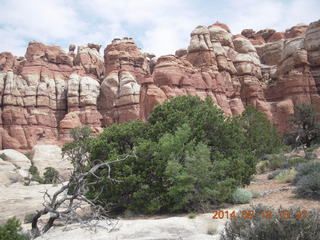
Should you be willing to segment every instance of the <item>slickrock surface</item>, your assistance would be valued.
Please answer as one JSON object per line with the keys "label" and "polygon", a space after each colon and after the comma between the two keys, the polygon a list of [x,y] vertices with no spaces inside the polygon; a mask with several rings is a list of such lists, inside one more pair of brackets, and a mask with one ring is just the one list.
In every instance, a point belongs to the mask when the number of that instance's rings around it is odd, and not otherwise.
{"label": "slickrock surface", "polygon": [[[190,219],[186,216],[182,217],[172,217],[159,219],[151,219],[153,218],[146,219],[120,220],[116,226],[115,230],[111,232],[97,227],[97,232],[90,231],[87,229],[78,225],[70,225],[67,230],[63,232],[63,228],[54,228],[47,233],[36,239],[41,240],[85,240],[89,239],[96,240],[160,240],[178,240],[182,239],[187,240],[210,240],[219,239],[219,231],[223,231],[225,220],[220,220],[211,219],[212,214],[203,214],[198,216],[194,219]],[[217,233],[210,235],[208,233],[208,229],[213,229],[209,227],[214,225],[217,229]]]}
{"label": "slickrock surface", "polygon": [[53,186],[52,184],[48,184],[44,185],[44,184],[39,185],[25,186],[21,184],[13,184],[15,185],[6,186],[0,185],[0,190],[1,194],[0,199],[0,224],[2,224],[9,218],[15,216],[23,222],[25,215],[30,214],[42,209],[43,197],[45,191],[48,190],[49,193],[52,194],[62,186]]}
{"label": "slickrock surface", "polygon": [[7,149],[0,151],[0,186],[9,186],[16,183],[23,184],[29,182],[25,178],[29,179],[33,176],[29,173],[29,168],[32,166],[38,167],[37,168],[41,177],[43,177],[46,167],[52,167],[56,169],[59,173],[61,180],[69,180],[71,173],[73,167],[71,161],[67,158],[62,156],[62,151],[60,147],[56,145],[50,145],[40,144],[34,146],[31,152],[29,152],[28,157],[25,155],[13,149]]}
{"label": "slickrock surface", "polygon": [[29,43],[25,57],[16,57],[7,52],[0,53],[0,149],[15,149],[21,151],[29,151],[37,144],[61,144],[69,140],[68,131],[77,126],[89,125],[97,134],[101,133],[103,127],[111,124],[136,120],[146,120],[155,105],[173,97],[187,94],[212,98],[214,103],[228,115],[236,115],[241,113],[248,104],[254,105],[266,114],[281,132],[288,128],[288,116],[293,113],[293,108],[296,103],[301,101],[314,104],[320,108],[320,20],[307,25],[300,24],[281,33],[271,29],[266,29],[256,32],[251,29],[244,29],[241,35],[233,35],[226,24],[218,23],[208,26],[199,26],[192,30],[190,44],[186,48],[177,50],[175,54],[157,57],[150,53],[143,53],[135,44],[132,38],[115,39],[104,50],[104,56],[99,55],[100,45],[92,43],[82,46],[70,45],[68,54],[58,46],[49,46],[33,41]]}

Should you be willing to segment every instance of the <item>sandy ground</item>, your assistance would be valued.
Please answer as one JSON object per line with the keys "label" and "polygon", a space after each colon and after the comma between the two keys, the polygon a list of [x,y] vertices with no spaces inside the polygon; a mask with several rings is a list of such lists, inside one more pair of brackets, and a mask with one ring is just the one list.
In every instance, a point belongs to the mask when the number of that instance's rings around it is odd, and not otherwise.
{"label": "sandy ground", "polygon": [[[309,210],[314,208],[316,209],[320,209],[320,201],[297,198],[293,192],[294,187],[294,186],[289,183],[278,183],[274,180],[268,180],[267,177],[270,172],[258,175],[255,176],[255,180],[245,189],[256,191],[260,193],[271,190],[276,190],[282,187],[289,187],[293,188],[288,190],[277,192],[272,193],[268,195],[254,199],[251,204],[255,205],[260,204],[276,208],[283,207],[283,208],[298,207],[298,206],[304,209]],[[246,205],[249,206],[249,204]]]}

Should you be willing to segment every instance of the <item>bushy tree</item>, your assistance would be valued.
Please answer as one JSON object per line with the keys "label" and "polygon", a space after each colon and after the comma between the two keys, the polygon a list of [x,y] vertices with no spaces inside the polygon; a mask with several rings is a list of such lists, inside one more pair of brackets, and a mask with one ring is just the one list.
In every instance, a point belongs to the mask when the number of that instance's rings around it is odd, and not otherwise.
{"label": "bushy tree", "polygon": [[181,96],[173,99],[155,107],[154,111],[148,119],[147,123],[137,122],[115,124],[105,129],[102,134],[88,143],[90,155],[90,161],[89,165],[94,163],[97,159],[108,162],[128,154],[135,156],[113,165],[112,177],[119,180],[119,183],[115,184],[103,180],[107,169],[95,173],[102,178],[102,183],[90,186],[88,197],[93,198],[97,197],[103,202],[108,202],[112,208],[114,212],[122,212],[128,209],[134,212],[146,213],[165,212],[171,212],[202,209],[208,204],[219,203],[229,199],[236,188],[249,183],[252,175],[255,171],[256,157],[248,143],[247,136],[242,123],[232,118],[226,118],[221,110],[214,106],[210,98],[204,101],[197,97],[187,96]]}
{"label": "bushy tree", "polygon": [[319,113],[316,111],[314,106],[310,104],[301,102],[295,105],[294,110],[294,114],[291,116],[290,121],[292,125],[292,130],[287,134],[286,138],[291,139],[291,143],[296,146],[305,145],[309,147],[314,143],[319,141],[320,134]]}
{"label": "bushy tree", "polygon": [[245,132],[247,139],[247,143],[250,147],[252,151],[254,151],[257,157],[259,158],[266,154],[274,153],[279,151],[283,146],[282,142],[281,142],[276,130],[265,114],[259,111],[253,106],[248,106],[245,110],[240,117],[240,121]]}

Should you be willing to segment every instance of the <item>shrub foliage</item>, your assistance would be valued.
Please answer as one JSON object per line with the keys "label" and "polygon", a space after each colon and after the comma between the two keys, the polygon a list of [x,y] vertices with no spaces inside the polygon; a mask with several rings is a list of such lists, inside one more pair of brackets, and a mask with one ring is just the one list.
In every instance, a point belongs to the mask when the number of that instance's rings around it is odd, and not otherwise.
{"label": "shrub foliage", "polygon": [[320,199],[320,163],[318,162],[308,162],[310,163],[301,164],[297,169],[297,173],[293,181],[296,185],[298,187],[294,190],[298,197],[305,198],[309,198]]}
{"label": "shrub foliage", "polygon": [[[249,184],[251,177],[255,172],[257,157],[274,151],[270,146],[272,139],[277,142],[277,136],[269,123],[268,129],[261,130],[260,122],[269,120],[252,108],[239,117],[233,118],[225,117],[222,111],[215,106],[209,98],[204,101],[197,97],[187,96],[181,96],[173,99],[155,107],[146,123],[138,122],[115,124],[105,129],[101,135],[88,141],[86,145],[89,149],[91,161],[88,165],[93,165],[97,160],[104,161],[111,161],[129,154],[137,156],[112,165],[112,177],[121,183],[111,183],[104,178],[108,170],[101,170],[98,174],[104,183],[92,185],[88,192],[88,197],[97,198],[103,202],[109,203],[114,212],[123,212],[127,210],[144,213],[192,211],[202,209],[209,204],[217,204],[231,198],[233,192],[239,187]],[[265,139],[269,139],[270,144],[263,144]],[[262,130],[264,137],[258,137]],[[68,144],[68,149],[72,148],[72,144]]]}
{"label": "shrub foliage", "polygon": [[46,167],[45,170],[43,178],[44,181],[42,181],[46,184],[55,183],[57,183],[59,179],[59,173],[55,168],[51,167]]}
{"label": "shrub foliage", "polygon": [[[239,239],[244,240],[251,240],[255,239],[264,240],[276,239],[287,240],[297,239],[304,240],[316,240],[320,239],[320,213],[317,211],[308,211],[307,217],[302,217],[302,209],[295,208],[291,209],[281,209],[275,210],[275,209],[259,205],[245,210],[253,210],[255,218],[250,219],[241,218],[232,218],[231,221],[226,223],[225,231],[221,232],[220,240],[235,240]],[[279,214],[285,210],[290,211],[290,217],[287,219]],[[262,217],[267,211],[271,212],[270,218]]]}
{"label": "shrub foliage", "polygon": [[238,188],[232,195],[232,199],[233,203],[239,204],[243,204],[248,203],[252,200],[253,195],[252,192],[248,191],[244,189]]}
{"label": "shrub foliage", "polygon": [[18,233],[22,230],[21,223],[17,218],[13,217],[13,218],[8,219],[6,223],[4,225],[0,226],[0,240],[26,240],[27,238],[25,235]]}

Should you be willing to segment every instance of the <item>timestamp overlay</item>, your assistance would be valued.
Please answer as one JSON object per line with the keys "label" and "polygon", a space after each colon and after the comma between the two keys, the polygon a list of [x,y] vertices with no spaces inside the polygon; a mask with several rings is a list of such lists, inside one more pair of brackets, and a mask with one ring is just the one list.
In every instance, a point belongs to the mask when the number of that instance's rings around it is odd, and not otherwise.
{"label": "timestamp overlay", "polygon": [[[275,216],[275,212],[274,212],[270,210],[261,211],[249,210],[238,210],[240,211],[232,210],[215,210],[211,213],[213,214],[211,218],[214,219],[235,219],[233,218],[241,219],[245,219],[249,220],[254,219],[273,219]],[[278,213],[281,219],[290,219],[294,218],[298,220],[300,220],[308,217],[308,210],[301,209],[295,210],[279,209]]]}

